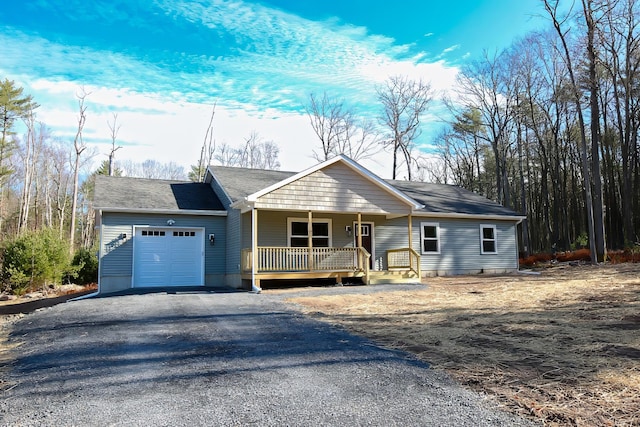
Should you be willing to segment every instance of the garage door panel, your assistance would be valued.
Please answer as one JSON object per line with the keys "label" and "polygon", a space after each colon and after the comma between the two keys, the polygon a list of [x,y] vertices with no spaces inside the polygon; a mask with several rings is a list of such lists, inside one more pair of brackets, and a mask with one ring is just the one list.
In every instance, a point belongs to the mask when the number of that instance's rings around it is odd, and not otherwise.
{"label": "garage door panel", "polygon": [[190,230],[156,229],[146,228],[136,230],[136,240],[134,244],[134,287],[190,286],[198,286],[203,285],[203,248],[203,230]]}

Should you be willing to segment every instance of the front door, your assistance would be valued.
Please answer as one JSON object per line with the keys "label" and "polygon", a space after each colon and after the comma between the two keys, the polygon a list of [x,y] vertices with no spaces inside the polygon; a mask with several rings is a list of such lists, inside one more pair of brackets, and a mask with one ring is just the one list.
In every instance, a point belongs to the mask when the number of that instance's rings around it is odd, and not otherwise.
{"label": "front door", "polygon": [[[374,260],[374,253],[373,236],[374,224],[369,222],[361,222],[362,246],[372,255],[369,259],[369,268],[373,270]],[[354,247],[357,247],[358,243],[358,237],[357,222],[354,222],[353,229],[357,231],[354,234]]]}

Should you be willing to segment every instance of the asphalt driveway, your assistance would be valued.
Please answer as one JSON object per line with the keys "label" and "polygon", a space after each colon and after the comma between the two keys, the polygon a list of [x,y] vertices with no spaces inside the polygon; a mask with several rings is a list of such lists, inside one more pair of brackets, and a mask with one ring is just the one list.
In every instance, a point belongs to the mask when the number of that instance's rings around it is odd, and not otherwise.
{"label": "asphalt driveway", "polygon": [[66,303],[31,314],[16,323],[10,338],[10,344],[21,343],[14,351],[15,359],[7,372],[0,372],[7,382],[0,401],[0,424],[15,426],[219,426],[248,425],[271,426],[459,426],[530,425],[499,410],[489,400],[460,388],[443,374],[401,352],[386,350],[369,341],[301,315],[281,301],[283,296],[240,292],[164,292],[83,300]]}

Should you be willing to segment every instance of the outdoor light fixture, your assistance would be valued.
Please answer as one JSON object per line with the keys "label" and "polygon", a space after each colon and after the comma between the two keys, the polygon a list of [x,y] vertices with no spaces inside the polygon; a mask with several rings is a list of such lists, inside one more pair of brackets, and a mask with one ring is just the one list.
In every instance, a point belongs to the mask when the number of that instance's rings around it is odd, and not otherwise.
{"label": "outdoor light fixture", "polygon": [[347,225],[345,228],[345,232],[349,235],[351,235],[352,228],[350,228],[352,227]]}
{"label": "outdoor light fixture", "polygon": [[169,226],[173,226],[175,224],[175,220],[171,219],[167,220],[167,225]]}
{"label": "outdoor light fixture", "polygon": [[212,245],[213,247],[215,240],[215,234],[209,234],[209,239],[210,245]]}
{"label": "outdoor light fixture", "polygon": [[126,233],[121,233],[119,237],[123,240],[127,238],[127,237]]}

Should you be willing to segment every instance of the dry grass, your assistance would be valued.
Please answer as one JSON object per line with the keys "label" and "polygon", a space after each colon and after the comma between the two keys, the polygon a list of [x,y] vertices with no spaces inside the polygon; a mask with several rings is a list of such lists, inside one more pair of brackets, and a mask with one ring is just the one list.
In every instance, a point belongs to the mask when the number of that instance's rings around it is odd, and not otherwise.
{"label": "dry grass", "polygon": [[474,276],[425,279],[429,288],[412,291],[351,295],[313,296],[290,299],[310,314],[322,314],[321,318],[371,338],[387,346],[412,352],[438,369],[444,369],[464,385],[493,396],[510,410],[543,421],[546,425],[613,426],[640,426],[640,264],[620,264],[604,266],[560,266],[543,271],[541,275]]}

